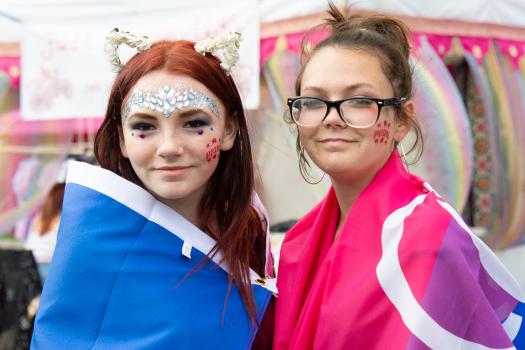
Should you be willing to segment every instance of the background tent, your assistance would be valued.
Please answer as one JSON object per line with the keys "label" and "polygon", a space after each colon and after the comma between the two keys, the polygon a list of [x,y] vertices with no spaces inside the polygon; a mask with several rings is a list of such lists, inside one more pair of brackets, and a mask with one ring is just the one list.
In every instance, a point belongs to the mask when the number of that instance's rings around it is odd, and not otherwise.
{"label": "background tent", "polygon": [[[519,26],[525,15],[525,4],[513,1],[496,2],[473,0],[460,3],[449,1],[422,3],[414,0],[378,1],[355,1],[355,11],[378,9],[396,14],[406,21],[414,33],[413,40],[414,51],[413,60],[418,91],[415,97],[427,142],[423,160],[412,170],[428,179],[464,216],[493,248],[502,249],[518,245],[524,241],[525,210],[524,193],[525,159],[521,151],[524,138],[524,75],[525,29]],[[325,194],[329,184],[327,179],[315,186],[306,185],[299,176],[295,151],[295,135],[282,121],[285,97],[292,95],[295,76],[300,66],[299,50],[301,38],[306,30],[322,20],[326,1],[288,2],[281,0],[250,1],[251,21],[261,22],[260,29],[243,46],[254,40],[260,68],[260,76],[252,73],[257,79],[258,108],[250,113],[261,188],[274,223],[299,218]],[[24,0],[3,2],[0,12],[0,54],[7,61],[20,53],[19,42],[27,39],[27,33],[50,21],[62,21],[70,26],[84,17],[107,23],[126,16],[139,16],[146,19],[145,23],[153,23],[157,15],[181,16],[210,5],[210,1],[176,5],[168,1],[147,2],[143,1],[84,1],[79,4],[74,1],[47,1],[43,3]],[[17,86],[13,81],[19,73],[22,79],[22,101],[24,101],[24,77],[31,74],[14,63],[4,70],[11,80],[10,94],[4,95],[3,104],[9,105],[9,99],[16,100]],[[218,5],[222,10],[234,13],[246,5],[236,1]],[[63,135],[63,145],[76,144],[71,135]],[[217,20],[217,13],[202,11],[202,17]],[[247,23],[248,14],[242,12],[237,23]],[[319,33],[310,40],[319,40],[324,33]],[[38,64],[27,60],[28,67]],[[7,151],[1,156],[12,157]],[[96,114],[89,114],[81,117],[92,117]],[[2,111],[12,111],[13,106]]]}

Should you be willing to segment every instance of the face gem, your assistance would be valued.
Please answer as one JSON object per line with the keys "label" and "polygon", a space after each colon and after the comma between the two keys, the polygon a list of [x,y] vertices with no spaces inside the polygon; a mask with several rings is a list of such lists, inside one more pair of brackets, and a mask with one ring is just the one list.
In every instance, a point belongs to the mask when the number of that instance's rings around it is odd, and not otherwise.
{"label": "face gem", "polygon": [[183,85],[172,87],[166,85],[154,93],[146,89],[142,90],[134,89],[127,102],[124,114],[124,119],[127,118],[132,110],[148,109],[157,112],[161,113],[163,117],[168,118],[175,111],[179,111],[186,108],[202,109],[206,108],[219,118],[219,109],[214,100],[205,93],[191,88],[187,88]]}

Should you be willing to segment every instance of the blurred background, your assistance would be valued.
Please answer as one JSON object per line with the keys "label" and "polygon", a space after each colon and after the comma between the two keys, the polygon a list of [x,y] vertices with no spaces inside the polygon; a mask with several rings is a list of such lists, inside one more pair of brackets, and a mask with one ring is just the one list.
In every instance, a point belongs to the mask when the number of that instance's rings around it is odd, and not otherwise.
{"label": "blurred background", "polygon": [[[61,203],[55,189],[65,181],[64,163],[68,158],[93,162],[93,138],[102,120],[113,77],[103,51],[105,35],[115,27],[154,39],[169,38],[201,39],[217,33],[235,31],[243,33],[240,63],[233,73],[247,108],[256,160],[258,190],[270,214],[276,256],[284,232],[324,196],[330,185],[328,178],[317,185],[309,185],[299,176],[294,133],[283,121],[286,97],[293,96],[295,79],[300,66],[300,47],[304,31],[321,22],[327,1],[244,0],[226,1],[197,0],[187,3],[171,1],[23,0],[1,0],[0,5],[0,296],[0,349],[26,346],[31,324],[28,308],[39,294],[46,267],[52,256],[54,225],[58,223]],[[396,15],[408,24],[412,32],[414,78],[416,82],[415,100],[425,139],[425,149],[420,162],[409,170],[424,178],[461,213],[466,222],[499,256],[525,288],[525,91],[525,2],[504,0],[498,2],[478,0],[452,1],[364,0],[351,3],[355,12],[378,10]],[[327,34],[321,31],[310,38],[312,45]],[[134,52],[120,48],[121,57],[130,57]]]}

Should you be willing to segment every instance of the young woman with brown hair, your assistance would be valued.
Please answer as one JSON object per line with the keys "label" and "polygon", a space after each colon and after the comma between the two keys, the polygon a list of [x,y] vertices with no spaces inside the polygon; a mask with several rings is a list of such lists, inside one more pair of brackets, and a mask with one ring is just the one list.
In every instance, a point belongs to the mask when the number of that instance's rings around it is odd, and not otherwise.
{"label": "young woman with brown hair", "polygon": [[330,30],[329,36],[308,52],[296,85],[296,97],[288,98],[289,114],[287,120],[296,127],[300,169],[307,182],[316,182],[304,172],[309,169],[305,154],[330,177],[332,186],[325,198],[299,221],[286,235],[280,253],[275,341],[275,349],[504,349],[525,346],[525,326],[521,324],[525,313],[524,296],[516,282],[490,250],[468,228],[454,209],[424,181],[409,173],[402,160],[405,156],[401,142],[410,129],[415,130],[416,144],[422,139],[411,98],[414,90],[409,59],[410,47],[408,30],[403,23],[390,16],[371,14],[346,15],[331,4],[325,26]]}

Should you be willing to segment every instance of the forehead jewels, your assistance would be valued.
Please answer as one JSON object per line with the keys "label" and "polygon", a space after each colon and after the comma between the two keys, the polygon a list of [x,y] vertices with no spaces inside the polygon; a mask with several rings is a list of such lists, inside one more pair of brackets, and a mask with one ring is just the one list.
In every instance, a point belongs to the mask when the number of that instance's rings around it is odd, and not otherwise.
{"label": "forehead jewels", "polygon": [[203,92],[191,88],[187,88],[181,85],[175,88],[168,86],[161,87],[157,92],[153,93],[146,89],[134,89],[127,102],[124,117],[127,118],[132,110],[143,109],[147,109],[161,113],[166,118],[170,117],[174,111],[179,111],[186,108],[191,108],[200,109],[207,108],[219,118],[219,108],[213,99]]}

